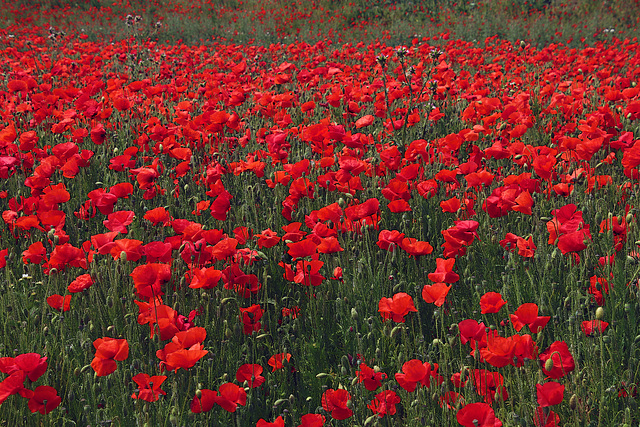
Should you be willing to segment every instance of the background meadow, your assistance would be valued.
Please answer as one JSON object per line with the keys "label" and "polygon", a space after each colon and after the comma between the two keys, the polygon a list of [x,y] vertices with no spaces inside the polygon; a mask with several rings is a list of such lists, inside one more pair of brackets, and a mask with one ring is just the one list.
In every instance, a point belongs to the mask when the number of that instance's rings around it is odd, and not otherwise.
{"label": "background meadow", "polygon": [[637,425],[640,331],[638,200],[640,117],[637,2],[401,2],[307,2],[132,3],[92,1],[78,4],[53,2],[2,7],[0,104],[0,308],[0,418],[2,425],[172,425],[306,425],[459,425],[470,426]]}

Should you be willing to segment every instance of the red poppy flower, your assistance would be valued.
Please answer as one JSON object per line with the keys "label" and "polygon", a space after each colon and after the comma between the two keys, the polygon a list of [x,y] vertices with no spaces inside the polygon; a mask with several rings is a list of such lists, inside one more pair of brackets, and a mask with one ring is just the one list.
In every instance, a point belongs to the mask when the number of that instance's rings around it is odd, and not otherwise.
{"label": "red poppy flower", "polygon": [[374,399],[367,407],[373,411],[378,417],[382,417],[387,414],[392,415],[396,414],[396,404],[400,403],[401,401],[400,397],[392,390],[386,390],[382,392],[377,394]]}
{"label": "red poppy flower", "polygon": [[71,283],[68,287],[68,291],[71,293],[76,293],[81,292],[87,289],[92,286],[94,282],[90,275],[91,274],[84,274],[79,276],[73,281]]}
{"label": "red poppy flower", "polygon": [[304,414],[301,419],[301,424],[297,427],[323,427],[326,420],[324,416],[320,414]]}
{"label": "red poppy flower", "polygon": [[510,337],[502,337],[496,334],[487,334],[486,345],[479,348],[480,354],[485,361],[494,367],[500,368],[511,364],[518,367],[524,365],[524,359],[533,360],[537,354],[537,348],[530,335],[514,335]]}
{"label": "red poppy flower", "polygon": [[132,223],[135,215],[133,211],[116,211],[108,215],[108,219],[103,221],[104,226],[111,231],[116,231],[125,234],[129,233],[126,227]]}
{"label": "red poppy flower", "polygon": [[404,316],[411,312],[418,312],[414,305],[412,297],[410,295],[401,292],[396,294],[391,298],[382,297],[379,302],[379,311],[384,321],[391,319],[395,322],[400,323],[404,323],[405,321]]}
{"label": "red poppy flower", "polygon": [[328,389],[323,394],[321,400],[323,409],[331,413],[332,417],[337,420],[343,420],[349,418],[353,415],[353,411],[347,407],[347,401],[351,400],[351,395],[347,390],[341,389],[336,390],[332,389]]}
{"label": "red poppy flower", "polygon": [[131,379],[138,385],[137,395],[134,391],[131,397],[134,399],[140,399],[149,402],[154,402],[158,400],[160,395],[166,395],[166,392],[159,388],[166,379],[166,376],[150,376],[144,373],[139,373]]}
{"label": "red poppy flower", "polygon": [[258,387],[264,383],[266,379],[261,375],[263,371],[262,365],[254,364],[243,364],[237,371],[236,376],[236,380],[241,384],[247,382],[248,387],[253,388]]}
{"label": "red poppy flower", "polygon": [[441,257],[436,259],[437,264],[436,271],[428,274],[428,278],[433,282],[453,283],[459,280],[459,276],[453,271],[453,267],[455,263],[455,258],[442,259]]}
{"label": "red poppy flower", "polygon": [[[196,394],[192,400],[190,406],[190,410],[194,413],[201,413],[210,411],[214,406],[217,401],[217,391],[206,389],[200,389]],[[200,397],[197,397],[199,393]]]}
{"label": "red poppy flower", "polygon": [[[563,341],[554,341],[548,349],[541,353],[539,357],[544,374],[553,379],[561,378],[571,372],[575,369],[575,363],[566,343]],[[547,361],[551,359],[551,363]]]}
{"label": "red poppy flower", "polygon": [[[2,404],[9,396],[20,393],[22,396],[29,390],[24,389],[25,374],[23,370],[17,370],[12,373],[0,383],[0,404]],[[1,365],[1,359],[0,360],[0,367]]]}
{"label": "red poppy flower", "polygon": [[76,267],[87,268],[87,262],[83,250],[75,247],[68,243],[56,246],[52,252],[48,264],[48,269],[55,268],[59,270],[64,270],[67,266]]}
{"label": "red poppy flower", "polygon": [[478,394],[484,397],[485,403],[493,403],[496,399],[500,399],[504,401],[509,397],[506,389],[504,386],[504,377],[498,372],[493,372],[482,369],[474,369],[472,378],[474,386]]}
{"label": "red poppy flower", "polygon": [[128,358],[129,352],[129,347],[126,339],[116,339],[105,337],[94,340],[93,344],[96,350],[95,356],[91,363],[91,366],[95,371],[98,376],[105,376],[110,374],[116,370],[117,368],[115,361],[122,361]]}
{"label": "red poppy flower", "polygon": [[[46,260],[46,249],[42,242],[38,241],[30,245],[29,248],[22,253],[23,261],[26,265],[29,262],[35,264],[39,264]],[[0,250],[0,258],[2,255]],[[3,251],[7,251],[6,249]]]}
{"label": "red poppy flower", "polygon": [[62,296],[58,294],[54,294],[47,298],[47,302],[51,308],[61,311],[65,312],[70,310],[71,295]]}
{"label": "red poppy flower", "polygon": [[265,248],[269,248],[274,246],[280,241],[280,237],[274,232],[269,228],[254,236],[258,238],[257,244],[260,249]]}
{"label": "red poppy flower", "polygon": [[238,386],[232,383],[225,383],[220,386],[218,390],[218,395],[215,399],[215,402],[219,405],[226,411],[231,413],[235,412],[238,406],[243,406],[246,404],[247,396],[244,388]]}
{"label": "red poppy flower", "polygon": [[560,404],[564,398],[564,394],[565,386],[556,382],[548,382],[543,385],[539,384],[536,384],[537,396],[537,400],[538,404],[542,407],[546,407]]}
{"label": "red poppy flower", "polygon": [[268,365],[272,367],[272,372],[273,372],[279,369],[282,369],[284,366],[283,362],[285,361],[289,362],[291,358],[291,354],[287,353],[280,353],[278,354],[272,355],[268,361]]}
{"label": "red poppy flower", "polygon": [[146,213],[143,218],[149,221],[154,225],[159,225],[161,222],[163,226],[168,226],[171,220],[171,217],[167,210],[163,207],[159,207],[148,211]]}
{"label": "red poppy flower", "polygon": [[137,266],[130,275],[133,279],[137,295],[142,298],[146,298],[149,300],[157,296],[163,295],[164,293],[161,289],[162,285],[171,279],[171,273],[170,268],[167,264],[153,263]]}
{"label": "red poppy flower", "polygon": [[581,325],[581,329],[586,336],[591,336],[595,335],[596,331],[603,333],[609,324],[601,320],[595,319],[597,320],[583,321]]}
{"label": "red poppy flower", "polygon": [[459,410],[456,415],[456,418],[459,424],[465,427],[501,427],[502,423],[499,419],[495,417],[495,414],[490,404],[480,402],[466,405]]}
{"label": "red poppy flower", "polygon": [[11,357],[6,357],[0,358],[0,372],[8,374],[13,374],[14,372],[21,371],[28,377],[31,382],[37,381],[45,372],[48,366],[47,361],[47,357],[43,357],[37,353],[24,353],[26,354],[21,354],[13,358]]}
{"label": "red poppy flower", "polygon": [[57,395],[57,391],[54,387],[46,386],[38,386],[34,391],[28,402],[28,407],[32,413],[38,412],[44,415],[47,414],[59,406],[61,402],[61,397]]}
{"label": "red poppy flower", "polygon": [[399,246],[411,256],[417,257],[422,256],[429,254],[433,251],[433,247],[429,243],[425,241],[419,241],[413,238],[404,238]]}
{"label": "red poppy flower", "polygon": [[426,285],[423,287],[422,294],[423,299],[428,303],[434,303],[438,307],[442,306],[448,293],[452,286],[448,286],[444,283],[440,282],[432,285]]}
{"label": "red poppy flower", "polygon": [[8,255],[8,249],[4,249],[0,250],[0,268],[4,268],[6,265],[6,259]]}
{"label": "red poppy flower", "polygon": [[560,418],[555,412],[550,410],[546,407],[539,406],[537,407],[533,417],[534,425],[537,427],[556,427],[560,425]]}
{"label": "red poppy flower", "polygon": [[492,313],[496,313],[507,303],[503,299],[501,294],[496,292],[487,292],[481,297],[480,301],[481,313],[484,314]]}
{"label": "red poppy flower", "polygon": [[256,427],[285,427],[284,419],[280,416],[279,416],[272,422],[268,422],[263,419],[258,420]]}
{"label": "red poppy flower", "polygon": [[352,206],[345,209],[344,213],[345,217],[351,221],[358,221],[366,217],[373,215],[379,211],[379,202],[377,198],[372,198],[360,204]]}
{"label": "red poppy flower", "polygon": [[396,230],[381,230],[379,234],[377,245],[382,249],[389,251],[393,251],[394,247],[400,246],[405,236],[404,234]]}
{"label": "red poppy flower", "polygon": [[395,376],[396,380],[400,386],[409,392],[413,392],[415,389],[418,383],[425,387],[429,388],[431,384],[430,382],[435,370],[432,374],[432,368],[430,363],[421,361],[417,359],[413,359],[404,363],[402,367],[402,373],[396,373]]}
{"label": "red poppy flower", "polygon": [[550,319],[550,316],[538,316],[538,308],[537,304],[531,303],[524,303],[510,317],[512,324],[518,333],[525,325],[528,325],[531,332],[536,333],[540,332],[546,325]]}
{"label": "red poppy flower", "polygon": [[290,255],[294,258],[303,258],[315,254],[318,245],[311,240],[307,238],[307,239],[296,242],[289,243],[287,244],[289,248],[288,253]]}
{"label": "red poppy flower", "polygon": [[370,391],[374,391],[382,385],[382,380],[386,378],[386,374],[380,371],[376,372],[373,368],[368,367],[365,363],[360,363],[359,368],[356,372],[357,377],[359,383],[364,383],[365,388]]}
{"label": "red poppy flower", "polygon": [[241,313],[240,318],[243,324],[243,333],[246,335],[251,335],[252,332],[260,330],[262,326],[259,321],[263,315],[264,311],[258,304],[254,304],[247,308],[240,308]]}
{"label": "red poppy flower", "polygon": [[207,268],[195,268],[190,271],[191,277],[189,288],[196,288],[211,289],[217,286],[222,276],[222,271],[218,270],[213,267]]}

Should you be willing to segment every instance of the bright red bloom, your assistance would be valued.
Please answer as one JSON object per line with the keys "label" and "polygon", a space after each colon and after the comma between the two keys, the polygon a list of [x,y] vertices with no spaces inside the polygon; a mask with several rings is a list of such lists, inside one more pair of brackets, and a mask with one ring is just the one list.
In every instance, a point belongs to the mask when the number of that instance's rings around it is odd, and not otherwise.
{"label": "bright red bloom", "polygon": [[381,386],[382,380],[386,378],[386,374],[382,372],[377,372],[372,368],[368,367],[365,363],[360,363],[359,368],[356,372],[357,377],[359,383],[364,383],[366,389],[370,391],[374,391]]}
{"label": "bright red bloom", "polygon": [[[42,242],[38,241],[30,245],[29,248],[22,253],[23,261],[26,265],[29,261],[34,264],[39,264],[46,260],[46,249]],[[6,249],[3,251],[7,251]]]}
{"label": "bright red bloom", "polygon": [[536,408],[533,419],[535,427],[556,427],[560,425],[560,418],[555,412],[544,407],[540,406]]}
{"label": "bright red bloom", "polygon": [[481,297],[480,301],[481,313],[484,314],[492,313],[496,313],[507,303],[503,299],[501,294],[496,292],[487,292]]}
{"label": "bright red bloom", "polygon": [[538,316],[538,308],[537,304],[531,303],[525,303],[518,308],[514,314],[510,315],[511,322],[518,333],[525,325],[528,325],[531,332],[536,333],[540,332],[546,325],[550,319],[550,316]]}
{"label": "bright red bloom", "polygon": [[[17,370],[12,373],[0,383],[0,405],[10,396],[19,393],[22,395],[29,391],[24,388],[25,373],[21,370]],[[1,361],[0,364],[1,367]]]}
{"label": "bright red bloom", "polygon": [[556,382],[548,382],[543,385],[539,384],[536,384],[537,396],[537,400],[538,404],[542,407],[546,407],[560,404],[564,398],[564,394],[565,386]]}
{"label": "bright red bloom", "polygon": [[422,294],[423,299],[428,303],[434,303],[438,307],[442,306],[448,293],[451,288],[451,285],[448,286],[444,283],[439,282],[432,285],[426,285],[423,287]]}
{"label": "bright red bloom", "polygon": [[47,302],[51,308],[61,311],[65,312],[70,310],[70,303],[72,296],[70,295],[62,296],[58,294],[54,294],[47,298]]}
{"label": "bright red bloom", "polygon": [[263,248],[269,248],[275,246],[280,241],[280,237],[274,232],[269,228],[254,236],[258,238],[257,242],[258,248],[262,249]]}
{"label": "bright red bloom", "polygon": [[400,246],[405,236],[404,234],[396,230],[381,230],[379,234],[377,245],[382,249],[389,251],[392,251],[396,247]]}
{"label": "bright red bloom", "polygon": [[332,389],[328,389],[323,394],[321,400],[323,409],[331,413],[332,417],[337,420],[343,420],[349,418],[353,415],[353,411],[347,407],[347,401],[351,399],[351,395],[347,390],[341,389],[336,390]]}
{"label": "bright red bloom", "polygon": [[404,316],[411,312],[418,312],[414,305],[412,297],[405,293],[401,292],[396,294],[391,298],[382,297],[379,302],[379,311],[384,321],[391,319],[395,322],[400,323],[404,323],[405,321]]}
{"label": "bright red bloom", "polygon": [[382,392],[377,394],[374,399],[367,407],[380,417],[382,417],[387,414],[392,415],[396,414],[396,404],[400,403],[401,401],[400,397],[392,390],[386,390]]}
{"label": "bright red bloom", "polygon": [[404,363],[402,367],[402,373],[396,373],[395,378],[399,385],[409,392],[413,392],[415,389],[418,383],[425,387],[429,388],[431,384],[431,379],[432,377],[439,381],[437,370],[437,365],[433,365],[435,369],[432,369],[431,364],[427,362],[423,362],[417,359],[413,359]]}
{"label": "bright red bloom", "polygon": [[0,250],[0,268],[4,268],[6,265],[6,259],[8,255],[8,249],[4,249]]}
{"label": "bright red bloom", "polygon": [[466,405],[459,410],[456,415],[456,418],[459,424],[465,427],[501,427],[502,423],[499,419],[495,417],[495,414],[490,404],[479,402],[481,403],[474,403]]}
{"label": "bright red bloom", "polygon": [[501,400],[505,401],[509,397],[506,389],[504,386],[504,377],[498,372],[492,372],[482,369],[473,369],[473,383],[476,390],[481,396],[483,396],[486,403],[493,403],[496,399],[496,394]]}
{"label": "bright red bloom", "polygon": [[175,334],[170,342],[165,345],[163,349],[156,351],[156,356],[162,360],[161,365],[164,369],[171,371],[179,369],[189,369],[195,365],[198,361],[209,352],[203,349],[203,342],[206,338],[206,329],[201,327],[193,327],[185,331],[180,331]]}
{"label": "bright red bloom", "polygon": [[84,274],[77,277],[68,287],[68,291],[71,293],[76,293],[81,292],[87,289],[92,286],[94,282],[90,275],[91,274]]}
{"label": "bright red bloom", "polygon": [[261,419],[257,422],[256,427],[285,427],[284,419],[280,416],[273,421],[274,422],[269,422],[263,419]]}
{"label": "bright red bloom", "polygon": [[136,267],[130,275],[133,279],[136,290],[136,294],[140,297],[150,300],[155,297],[163,295],[164,293],[160,287],[171,279],[171,273],[169,265],[158,263],[150,263]]}
{"label": "bright red bloom", "polygon": [[583,321],[581,325],[581,329],[586,336],[591,336],[595,335],[596,331],[603,333],[609,324],[601,320],[597,320]]}
{"label": "bright red bloom", "polygon": [[206,389],[199,389],[200,398],[198,398],[196,394],[192,400],[190,406],[190,410],[194,413],[201,413],[210,411],[214,406],[216,402],[217,398],[217,391]]}
{"label": "bright red bloom", "polygon": [[[571,372],[575,369],[575,363],[566,343],[563,341],[554,341],[548,349],[541,353],[539,357],[544,374],[553,379],[561,378]],[[553,362],[546,363],[550,358]],[[548,365],[552,366],[550,370],[547,369]]]}
{"label": "bright red bloom", "polygon": [[91,363],[92,368],[93,368],[98,376],[105,376],[110,374],[116,370],[117,368],[115,361],[122,361],[128,358],[129,352],[129,347],[126,339],[116,339],[105,337],[94,340],[93,344],[96,350],[95,356]]}
{"label": "bright red bloom", "polygon": [[58,396],[57,391],[54,387],[46,386],[38,386],[34,391],[28,402],[28,407],[32,413],[38,412],[44,415],[47,414],[59,406],[61,402],[60,396]]}
{"label": "bright red bloom", "polygon": [[146,213],[143,218],[149,221],[154,225],[158,225],[160,222],[164,226],[170,225],[171,217],[167,210],[163,207],[159,207],[148,211]]}
{"label": "bright red bloom", "polygon": [[236,376],[236,380],[241,384],[246,381],[248,383],[248,387],[253,388],[258,387],[264,383],[266,379],[261,375],[263,371],[263,366],[256,364],[243,364],[237,371]]}
{"label": "bright red bloom", "polygon": [[43,357],[37,353],[24,353],[26,354],[21,354],[13,358],[11,357],[6,357],[0,358],[0,372],[10,375],[18,371],[22,372],[28,377],[31,382],[37,381],[45,372],[48,366],[47,361],[47,357]]}
{"label": "bright red bloom", "polygon": [[320,414],[304,414],[301,419],[301,424],[297,427],[322,427],[326,420],[324,416]]}
{"label": "bright red bloom", "polygon": [[139,373],[131,379],[138,385],[137,395],[134,391],[131,397],[134,399],[140,399],[149,402],[154,402],[158,400],[160,395],[166,395],[166,392],[159,388],[166,379],[166,376],[150,376],[144,373]]}
{"label": "bright red bloom", "polygon": [[220,386],[218,390],[218,395],[215,402],[222,407],[226,411],[232,413],[236,411],[237,407],[246,405],[247,394],[243,388],[232,383],[225,383]]}
{"label": "bright red bloom", "polygon": [[455,258],[441,259],[443,258],[436,258],[437,265],[435,273],[429,273],[428,276],[429,280],[436,282],[440,282],[451,283],[455,282],[459,280],[459,276],[453,271],[453,267],[455,263]]}
{"label": "bright red bloom", "polygon": [[399,246],[411,256],[417,257],[422,256],[429,254],[433,251],[433,247],[429,243],[425,241],[419,241],[413,238],[404,238]]}
{"label": "bright red bloom", "polygon": [[351,221],[355,222],[372,215],[379,211],[379,202],[377,198],[372,198],[358,205],[350,206],[344,210],[344,216]]}
{"label": "bright red bloom", "polygon": [[104,226],[111,231],[116,231],[125,234],[129,233],[126,227],[132,223],[135,215],[133,211],[116,211],[108,214],[108,219],[103,221]]}
{"label": "bright red bloom", "polygon": [[278,354],[272,355],[268,361],[268,365],[272,367],[272,372],[273,372],[284,367],[283,361],[285,360],[289,362],[291,358],[291,354],[287,353],[280,353]]}
{"label": "bright red bloom", "polygon": [[222,271],[218,270],[213,267],[207,268],[195,268],[190,271],[192,275],[189,287],[192,288],[196,288],[211,289],[217,286],[222,276]]}

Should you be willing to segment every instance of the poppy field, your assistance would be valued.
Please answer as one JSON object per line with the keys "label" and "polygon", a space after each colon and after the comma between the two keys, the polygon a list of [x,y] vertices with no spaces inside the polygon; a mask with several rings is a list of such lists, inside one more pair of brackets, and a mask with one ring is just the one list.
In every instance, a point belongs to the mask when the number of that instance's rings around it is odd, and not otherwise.
{"label": "poppy field", "polygon": [[[492,36],[467,40],[444,27],[392,44],[393,37],[337,42],[343,33],[282,43],[248,41],[213,38],[204,43],[162,42],[156,37],[163,25],[148,25],[141,16],[102,12],[124,32],[108,40],[76,27],[43,27],[27,19],[1,29],[0,138],[0,420],[1,426],[323,426],[587,426],[637,425],[640,372],[640,235],[638,225],[640,170],[640,48],[637,38],[601,32],[575,45],[578,38],[541,44]],[[57,17],[78,12],[61,7],[50,12]],[[628,22],[616,31],[635,32]],[[294,38],[294,27],[279,27]]]}

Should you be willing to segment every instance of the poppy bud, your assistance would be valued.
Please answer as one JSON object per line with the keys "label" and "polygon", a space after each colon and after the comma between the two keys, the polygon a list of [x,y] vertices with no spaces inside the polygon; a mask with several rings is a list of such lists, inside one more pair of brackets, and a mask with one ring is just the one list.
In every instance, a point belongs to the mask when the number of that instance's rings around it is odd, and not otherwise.
{"label": "poppy bud", "polygon": [[553,369],[554,365],[552,358],[553,357],[548,357],[550,358],[546,360],[545,365],[545,369],[546,371],[550,371]]}
{"label": "poppy bud", "polygon": [[358,321],[359,317],[358,313],[355,307],[351,309],[351,316],[354,321]]}
{"label": "poppy bud", "polygon": [[575,410],[577,407],[577,398],[576,394],[573,394],[570,399],[569,401],[569,405],[572,410]]}

